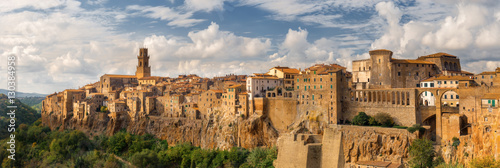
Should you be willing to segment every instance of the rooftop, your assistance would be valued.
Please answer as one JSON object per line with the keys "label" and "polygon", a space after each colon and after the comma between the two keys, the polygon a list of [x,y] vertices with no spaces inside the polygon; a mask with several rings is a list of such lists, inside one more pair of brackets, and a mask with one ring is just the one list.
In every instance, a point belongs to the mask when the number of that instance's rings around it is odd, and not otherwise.
{"label": "rooftop", "polygon": [[138,78],[134,75],[126,75],[112,74],[105,74],[102,76],[106,76],[116,78]]}
{"label": "rooftop", "polygon": [[469,77],[465,76],[439,76],[437,77],[433,77],[423,80],[423,82],[425,82],[437,80],[454,80],[463,81],[474,80]]}
{"label": "rooftop", "polygon": [[435,63],[427,61],[419,60],[403,59],[392,59],[391,62],[396,63],[402,63],[417,64],[435,64]]}
{"label": "rooftop", "polygon": [[456,58],[456,56],[446,53],[440,52],[438,53],[432,54],[424,56],[419,57],[419,59],[422,58],[422,59],[427,58],[437,58],[445,56],[450,57]]}
{"label": "rooftop", "polygon": [[483,95],[482,99],[500,99],[500,93],[485,93],[487,94]]}
{"label": "rooftop", "polygon": [[486,72],[482,72],[479,74],[477,75],[495,75],[495,71],[484,71]]}

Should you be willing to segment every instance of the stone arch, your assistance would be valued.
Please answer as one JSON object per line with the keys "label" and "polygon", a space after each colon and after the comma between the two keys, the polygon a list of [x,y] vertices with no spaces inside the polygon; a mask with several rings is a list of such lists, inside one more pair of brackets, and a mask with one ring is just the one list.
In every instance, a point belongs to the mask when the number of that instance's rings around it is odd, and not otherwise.
{"label": "stone arch", "polygon": [[425,137],[431,139],[432,141],[436,141],[436,116],[435,114],[426,118],[422,121],[422,125],[425,126],[430,126],[430,129],[426,130],[422,137]]}
{"label": "stone arch", "polygon": [[428,91],[424,91],[420,93],[418,97],[419,98],[418,105],[421,106],[437,106],[435,105],[436,101],[436,97],[432,92]]}
{"label": "stone arch", "polygon": [[458,71],[458,67],[457,63],[454,63],[454,70],[457,71]]}
{"label": "stone arch", "polygon": [[459,99],[457,99],[457,97],[458,93],[456,91],[452,90],[447,90],[438,96],[441,98],[439,98],[441,103],[441,107],[458,107],[459,105]]}
{"label": "stone arch", "polygon": [[444,65],[444,69],[447,70],[449,69],[449,65],[448,62],[445,62]]}
{"label": "stone arch", "polygon": [[456,98],[458,94],[455,90],[444,90],[443,93],[439,94],[439,98],[442,107],[445,106],[455,107],[458,103],[459,101],[460,100]]}

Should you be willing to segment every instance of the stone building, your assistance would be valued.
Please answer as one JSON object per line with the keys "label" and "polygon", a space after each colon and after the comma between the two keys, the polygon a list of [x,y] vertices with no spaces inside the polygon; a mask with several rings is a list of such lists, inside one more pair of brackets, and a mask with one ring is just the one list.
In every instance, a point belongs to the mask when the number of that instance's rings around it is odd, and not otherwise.
{"label": "stone building", "polygon": [[200,111],[203,115],[207,115],[212,112],[215,107],[220,107],[220,106],[222,103],[221,99],[222,97],[223,91],[221,90],[209,90],[205,92],[204,92],[199,95],[199,99],[197,104]]}
{"label": "stone building", "polygon": [[281,79],[277,77],[266,74],[254,74],[255,76],[248,77],[246,80],[246,87],[247,92],[249,95],[249,100],[251,100],[255,97],[265,97],[265,92],[270,89],[275,88],[278,86],[282,86],[283,84],[283,79]]}
{"label": "stone building", "polygon": [[[245,85],[235,85],[227,88],[225,93],[222,94],[222,109],[232,115],[239,115],[238,110],[239,112],[238,108],[241,108],[239,94],[246,91],[244,90],[246,89]],[[242,100],[245,101],[247,100]]]}
{"label": "stone building", "polygon": [[139,55],[137,56],[138,60],[138,64],[135,76],[138,78],[149,77],[151,76],[151,68],[149,65],[149,60],[148,49],[146,48],[140,48]]}
{"label": "stone building", "polygon": [[441,53],[437,53],[419,57],[418,58],[417,60],[420,60],[432,62],[436,65],[439,70],[438,74],[439,73],[448,76],[466,76],[471,74],[469,73],[461,70],[460,60],[455,56],[447,53],[443,53],[439,52]]}
{"label": "stone building", "polygon": [[294,86],[295,76],[297,76],[300,72],[299,70],[292,68],[286,67],[282,67],[279,66],[271,68],[267,74],[278,77],[279,78],[283,80],[284,86],[286,88],[293,88]]}
{"label": "stone building", "polygon": [[343,101],[347,87],[347,80],[344,72],[344,68],[330,68],[330,66],[320,66],[316,65],[303,72],[297,77],[296,86],[296,96],[294,96],[298,101],[298,110],[301,111],[306,112],[306,115],[313,113],[312,115],[321,115],[325,117],[329,124],[336,124],[340,121],[342,113]]}
{"label": "stone building", "polygon": [[474,79],[477,83],[481,85],[492,86],[494,85],[494,80],[497,76],[497,72],[493,71],[486,71],[479,74],[475,75],[474,74]]}
{"label": "stone building", "polygon": [[353,72],[353,88],[360,89],[366,89],[370,88],[374,89],[381,88],[406,88],[419,87],[420,81],[422,80],[439,74],[439,70],[434,62],[427,61],[424,59],[411,60],[397,59],[392,58],[393,53],[389,50],[382,50],[374,50],[370,51],[370,58],[363,60],[356,60],[352,62]]}

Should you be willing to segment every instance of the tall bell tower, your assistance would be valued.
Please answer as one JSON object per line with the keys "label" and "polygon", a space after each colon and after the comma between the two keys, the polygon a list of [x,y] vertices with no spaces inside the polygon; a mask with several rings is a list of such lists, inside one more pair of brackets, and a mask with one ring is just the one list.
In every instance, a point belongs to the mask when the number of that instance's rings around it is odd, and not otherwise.
{"label": "tall bell tower", "polygon": [[150,77],[151,75],[151,69],[149,65],[149,60],[148,49],[146,48],[140,48],[140,52],[137,58],[138,58],[138,64],[136,72],[136,77],[139,78],[146,77]]}

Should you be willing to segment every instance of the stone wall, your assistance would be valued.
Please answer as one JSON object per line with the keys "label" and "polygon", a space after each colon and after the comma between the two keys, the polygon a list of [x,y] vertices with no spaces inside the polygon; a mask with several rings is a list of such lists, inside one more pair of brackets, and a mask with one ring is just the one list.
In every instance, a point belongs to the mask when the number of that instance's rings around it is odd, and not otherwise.
{"label": "stone wall", "polygon": [[285,132],[289,129],[288,126],[292,124],[295,120],[297,116],[297,102],[295,99],[285,98],[267,98],[266,108],[267,110],[268,116],[273,124],[274,128],[275,128],[281,132]]}
{"label": "stone wall", "polygon": [[418,119],[415,96],[416,97],[416,89],[369,89],[367,90],[357,90],[351,91],[351,95],[350,100],[345,102],[345,110],[342,116],[343,120],[347,120],[351,121],[359,112],[364,112],[369,115],[372,116],[382,112],[387,113],[392,116],[396,124],[404,126],[411,126],[417,123],[417,117]]}

